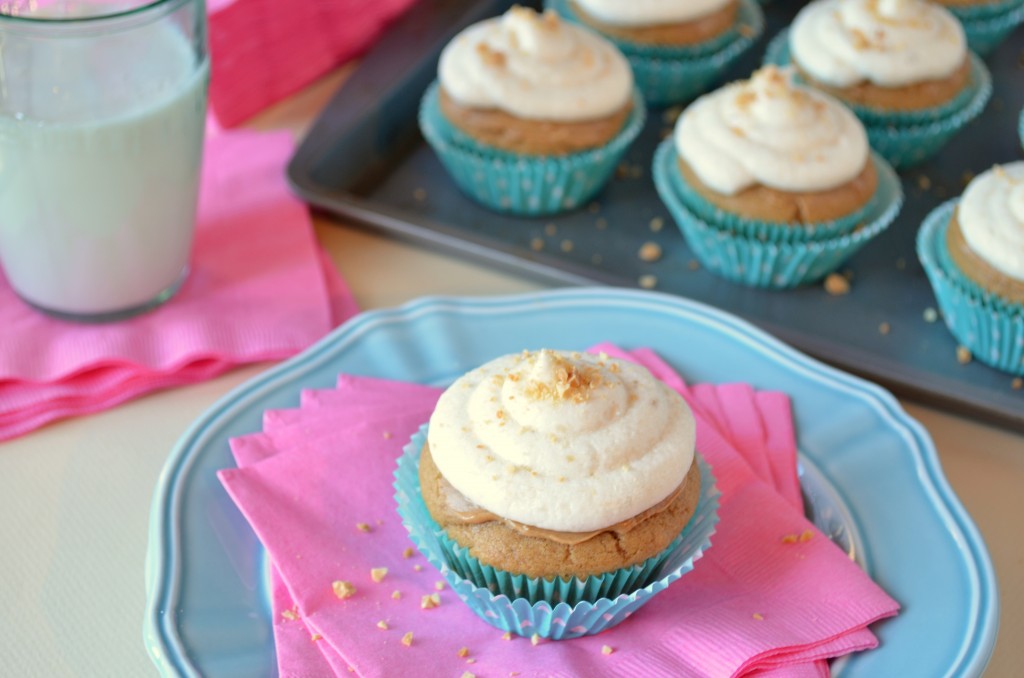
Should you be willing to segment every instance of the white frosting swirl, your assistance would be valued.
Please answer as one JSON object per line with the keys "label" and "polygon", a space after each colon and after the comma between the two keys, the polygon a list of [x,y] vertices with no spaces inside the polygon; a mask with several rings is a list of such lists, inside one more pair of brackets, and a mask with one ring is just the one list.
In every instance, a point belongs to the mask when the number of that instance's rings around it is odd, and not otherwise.
{"label": "white frosting swirl", "polygon": [[975,177],[966,188],[959,205],[957,218],[965,240],[973,251],[995,269],[1009,277],[1024,281],[1024,160],[995,167]]}
{"label": "white frosting swirl", "polygon": [[442,395],[430,420],[428,439],[430,453],[443,476],[469,500],[499,516],[544,529],[572,532],[598,531],[635,516],[666,498],[681,484],[694,458],[695,420],[682,398],[641,366],[600,356],[544,350],[501,357],[461,377]]}
{"label": "white frosting swirl", "polygon": [[962,65],[967,53],[965,34],[960,22],[945,8],[924,0],[816,0],[802,9],[794,20],[790,33],[790,48],[794,62],[817,81],[836,87],[849,87],[866,81],[882,87],[900,87],[925,81],[946,78]]}
{"label": "white frosting swirl", "polygon": [[869,153],[867,138],[862,124],[848,109],[827,95],[808,88],[795,86],[787,73],[772,66],[756,71],[750,80],[733,83],[698,99],[683,112],[676,125],[675,140],[677,152],[707,186],[721,194],[732,195],[758,184],[785,191],[818,191],[833,188],[853,179],[864,169]]}
{"label": "white frosting swirl", "polygon": [[564,22],[551,12],[541,15],[529,9],[514,7],[503,16],[475,24],[460,32],[445,48],[440,56],[439,78],[444,91],[459,103],[476,108],[496,108],[520,118],[569,122],[607,117],[626,105],[632,93],[633,77],[629,64],[615,46],[588,29]]}
{"label": "white frosting swirl", "polygon": [[584,0],[574,0],[589,15],[603,22],[618,26],[644,26],[664,24],[682,23],[695,20],[720,10],[727,6],[731,0]]}

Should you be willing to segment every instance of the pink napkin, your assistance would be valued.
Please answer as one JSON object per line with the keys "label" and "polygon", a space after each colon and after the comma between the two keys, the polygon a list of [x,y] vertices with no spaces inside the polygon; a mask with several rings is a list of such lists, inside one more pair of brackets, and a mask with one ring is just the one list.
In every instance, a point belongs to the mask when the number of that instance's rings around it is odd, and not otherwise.
{"label": "pink napkin", "polygon": [[189,278],[173,299],[154,311],[123,322],[95,325],[67,323],[44,316],[23,305],[0,274],[0,327],[5,328],[0,350],[0,440],[18,436],[59,418],[102,410],[151,391],[211,378],[239,364],[280,359],[304,349],[358,310],[350,293],[316,241],[306,207],[291,196],[282,173],[293,147],[289,134],[237,133],[214,135],[206,144],[197,230]]}
{"label": "pink napkin", "polygon": [[220,123],[226,126],[233,126],[273,103],[298,90],[336,66],[362,53],[374,43],[388,24],[413,4],[414,0],[334,0],[330,1],[258,0],[210,0],[208,12],[212,76],[210,94],[210,104]]}
{"label": "pink napkin", "polygon": [[[899,606],[803,517],[795,469],[795,441],[788,399],[781,394],[757,392],[743,385],[689,387],[651,351],[640,350],[628,355],[608,344],[595,348],[638,361],[685,396],[698,420],[698,447],[713,468],[722,493],[718,531],[696,568],[655,598],[627,622],[596,637],[533,645],[526,639],[502,640],[501,633],[478,618],[448,590],[441,591],[442,606],[422,611],[419,600],[442,578],[420,555],[402,557],[410,542],[395,512],[391,482],[396,459],[413,432],[428,419],[439,390],[418,385],[342,375],[336,390],[303,392],[299,409],[266,412],[263,432],[235,439],[230,443],[240,468],[220,471],[220,480],[252,525],[274,561],[275,632],[281,675],[328,676],[353,670],[362,676],[416,675],[427,662],[437,675],[458,675],[465,670],[484,675],[521,675],[770,676],[827,676],[826,659],[877,645],[866,625],[896,613]],[[333,596],[331,581],[352,581],[358,593],[345,601]],[[371,581],[370,568],[389,568],[381,583]],[[413,644],[406,648],[399,639],[413,631]],[[615,649],[611,656],[601,653],[603,644]],[[456,653],[468,647],[467,659]]]}

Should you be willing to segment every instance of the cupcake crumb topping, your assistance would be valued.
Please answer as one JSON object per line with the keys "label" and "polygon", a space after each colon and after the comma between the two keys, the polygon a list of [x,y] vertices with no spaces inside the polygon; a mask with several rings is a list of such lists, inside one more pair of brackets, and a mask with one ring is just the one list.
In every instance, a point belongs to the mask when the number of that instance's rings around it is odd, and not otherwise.
{"label": "cupcake crumb topping", "polygon": [[525,393],[534,400],[567,400],[577,403],[582,403],[588,400],[592,391],[601,386],[602,378],[599,370],[581,363],[574,363],[551,351],[542,350],[533,362],[533,368],[529,375],[529,384]]}
{"label": "cupcake crumb topping", "polygon": [[352,597],[356,592],[356,587],[349,582],[340,580],[332,582],[332,589],[336,597],[340,599],[346,599]]}

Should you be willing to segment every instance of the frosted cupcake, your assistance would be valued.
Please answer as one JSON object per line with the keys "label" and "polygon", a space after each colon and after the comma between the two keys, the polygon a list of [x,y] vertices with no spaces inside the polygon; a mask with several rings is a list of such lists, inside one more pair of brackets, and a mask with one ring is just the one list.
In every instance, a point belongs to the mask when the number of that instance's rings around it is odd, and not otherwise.
{"label": "frosted cupcake", "polygon": [[614,42],[628,59],[647,102],[656,105],[665,105],[689,100],[712,87],[730,65],[749,49],[763,31],[764,20],[762,12],[754,0],[639,0],[628,2],[617,0],[547,0],[546,5],[568,19],[596,30]]}
{"label": "frosted cupcake", "polygon": [[970,48],[977,53],[984,56],[990,53],[1024,20],[1024,0],[933,0],[939,4],[945,6],[963,25]]}
{"label": "frosted cupcake", "polygon": [[779,65],[792,63],[803,81],[832,95],[851,106],[865,124],[871,145],[898,168],[912,166],[935,154],[958,130],[982,111],[991,93],[990,76],[981,61],[969,53],[962,27],[955,17],[943,8],[923,0],[816,0],[799,12],[787,34],[774,39],[766,60]]}
{"label": "frosted cupcake", "polygon": [[973,179],[959,201],[952,200],[935,209],[926,219],[918,236],[918,254],[931,282],[947,325],[960,344],[968,349],[980,361],[1016,375],[1024,375],[1024,161],[992,168]]}
{"label": "frosted cupcake", "polygon": [[737,282],[766,287],[789,287],[816,280],[833,270],[891,223],[901,204],[899,184],[888,164],[870,153],[864,127],[850,110],[828,95],[794,83],[788,73],[770,66],[755,73],[750,80],[733,83],[698,99],[681,114],[672,137],[663,141],[656,152],[653,171],[658,192],[676,219],[690,247],[707,268]]}
{"label": "frosted cupcake", "polygon": [[[418,492],[424,508],[403,517],[437,539],[435,548],[419,544],[428,555],[440,560],[469,586],[484,590],[490,601],[485,610],[504,609],[494,596],[517,602],[527,615],[554,614],[560,603],[566,616],[582,609],[623,605],[623,612],[634,609],[637,596],[647,597],[689,568],[707,545],[714,521],[713,477],[694,451],[695,427],[693,416],[682,398],[640,366],[602,356],[545,350],[501,357],[459,378],[439,399],[425,438],[410,452],[418,456]],[[575,636],[608,626],[599,615]],[[524,627],[520,615],[512,630],[535,629],[536,618]]]}
{"label": "frosted cupcake", "polygon": [[562,22],[552,13],[541,14],[517,6],[502,16],[475,24],[460,32],[441,53],[438,81],[428,89],[420,109],[420,129],[462,191],[485,205],[497,210],[526,215],[549,214],[577,207],[588,200],[607,182],[623,153],[642,127],[645,113],[642,100],[635,90],[629,64],[613,45],[589,30]]}

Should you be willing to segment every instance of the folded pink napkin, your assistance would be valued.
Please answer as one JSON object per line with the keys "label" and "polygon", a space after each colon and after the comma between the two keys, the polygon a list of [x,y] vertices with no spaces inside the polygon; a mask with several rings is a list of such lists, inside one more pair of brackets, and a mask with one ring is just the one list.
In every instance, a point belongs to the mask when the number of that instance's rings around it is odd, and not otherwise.
{"label": "folded pink napkin", "polygon": [[5,330],[0,348],[0,440],[18,436],[58,418],[98,411],[154,390],[208,379],[238,364],[284,358],[303,349],[358,310],[352,296],[315,239],[307,208],[291,196],[282,173],[293,147],[289,134],[234,133],[214,135],[206,144],[197,230],[189,277],[177,295],[157,310],[122,322],[94,325],[69,323],[47,317],[23,305],[0,274],[0,326]]}
{"label": "folded pink napkin", "polygon": [[209,39],[212,72],[209,104],[222,125],[233,126],[273,103],[300,89],[332,68],[362,53],[372,45],[391,21],[413,4],[414,0],[333,0],[329,2],[297,2],[293,0],[212,0],[208,3]]}
{"label": "folded pink napkin", "polygon": [[[449,591],[441,591],[442,606],[424,611],[419,604],[441,578],[419,555],[403,557],[410,542],[395,512],[391,477],[402,446],[429,416],[440,390],[417,385],[342,375],[335,390],[304,391],[299,409],[266,412],[263,432],[234,439],[230,445],[240,468],[221,470],[220,480],[253,527],[274,561],[275,632],[281,675],[326,676],[353,670],[364,676],[415,675],[427,664],[436,675],[458,675],[465,670],[484,675],[577,675],[714,676],[748,675],[827,676],[826,659],[877,645],[866,625],[896,613],[899,606],[803,517],[795,468],[796,448],[788,399],[779,394],[756,392],[745,386],[689,387],[650,350],[626,354],[607,344],[599,349],[640,362],[687,398],[698,420],[698,448],[713,467],[721,493],[720,520],[711,547],[693,569],[626,622],[598,636],[536,645],[524,639],[503,640],[500,632],[480,620]],[[354,583],[357,595],[339,601],[330,584],[338,579]],[[375,584],[369,570],[388,567],[386,579]],[[405,647],[399,640],[411,630],[413,643]],[[615,649],[611,656],[601,653],[603,644]]]}

